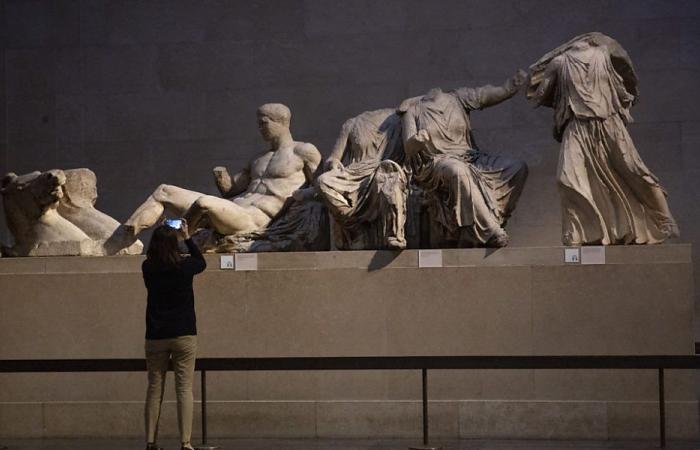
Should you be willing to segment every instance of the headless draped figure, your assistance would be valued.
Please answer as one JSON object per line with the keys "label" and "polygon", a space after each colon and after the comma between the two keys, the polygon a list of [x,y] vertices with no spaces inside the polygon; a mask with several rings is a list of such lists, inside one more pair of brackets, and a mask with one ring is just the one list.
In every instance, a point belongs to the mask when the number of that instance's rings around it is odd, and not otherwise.
{"label": "headless draped figure", "polygon": [[406,220],[407,178],[401,165],[404,157],[401,133],[401,121],[394,109],[383,109],[363,113],[345,122],[332,152],[325,165],[326,171],[317,180],[318,189],[335,221],[334,231],[336,246],[341,249],[405,249],[404,225]]}
{"label": "headless draped figure", "polygon": [[482,152],[474,144],[471,133],[470,112],[497,104],[513,96],[524,82],[525,73],[520,71],[502,86],[463,87],[450,92],[434,89],[424,96],[406,100],[401,107],[404,143],[408,164],[411,168],[418,186],[424,190],[428,203],[429,215],[441,235],[439,246],[484,247],[501,247],[507,245],[508,237],[504,229],[507,220],[514,209],[527,177],[527,165],[522,161]]}
{"label": "headless draped figure", "polygon": [[661,242],[670,237],[678,236],[678,227],[668,207],[665,193],[656,177],[643,163],[625,126],[632,121],[629,111],[637,96],[637,78],[628,55],[616,41],[600,33],[589,33],[575,38],[544,56],[531,67],[532,73],[528,96],[540,105],[552,107],[554,111],[554,138],[561,142],[557,179],[562,209],[562,240],[565,245],[651,244]]}

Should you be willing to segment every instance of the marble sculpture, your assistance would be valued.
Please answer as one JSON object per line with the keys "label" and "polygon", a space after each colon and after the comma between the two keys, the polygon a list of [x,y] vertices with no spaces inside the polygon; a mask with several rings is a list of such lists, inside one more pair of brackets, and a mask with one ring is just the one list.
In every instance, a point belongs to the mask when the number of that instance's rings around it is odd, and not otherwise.
{"label": "marble sculpture", "polygon": [[140,254],[144,246],[136,239],[127,247],[114,247],[109,245],[109,239],[118,228],[119,222],[94,207],[97,198],[96,179],[95,173],[88,169],[82,169],[38,171],[22,175],[10,173],[3,178],[1,190],[6,220],[15,241],[13,246],[3,247],[3,254],[9,256],[44,256],[67,255],[97,256],[119,254]]}
{"label": "marble sculpture", "polygon": [[319,191],[335,221],[334,232],[336,246],[340,249],[402,249],[406,247],[404,232],[408,185],[407,176],[402,166],[404,157],[400,118],[392,108],[363,113],[345,122],[331,154],[325,162],[325,172],[318,177],[317,184]]}
{"label": "marble sculpture", "polygon": [[666,193],[655,176],[642,161],[625,126],[632,121],[629,110],[638,97],[637,77],[628,54],[617,41],[603,34],[594,32],[581,35],[548,53],[531,66],[531,76],[527,96],[539,105],[554,108],[554,138],[561,143],[557,180],[562,210],[562,241],[566,245],[654,244],[679,235],[678,227],[668,207]]}
{"label": "marble sculpture", "polygon": [[502,247],[508,244],[508,236],[504,229],[522,191],[528,174],[527,164],[523,161],[490,154],[482,151],[476,146],[471,133],[470,113],[502,102],[514,96],[526,80],[526,72],[519,71],[502,86],[463,87],[449,92],[433,89],[423,96],[405,100],[398,110],[402,117],[404,147],[408,165],[418,186],[424,191],[428,205],[429,217],[440,226],[438,239],[431,235],[435,247]]}
{"label": "marble sculpture", "polygon": [[632,121],[629,111],[638,98],[637,77],[629,56],[619,43],[602,33],[585,33],[549,52],[530,67],[530,77],[521,69],[501,86],[462,87],[448,92],[435,87],[424,95],[404,100],[398,108],[367,111],[345,122],[330,155],[320,168],[321,155],[313,144],[294,141],[290,132],[291,110],[278,102],[260,106],[257,112],[259,131],[270,148],[232,177],[223,166],[212,170],[221,198],[166,184],[160,185],[123,225],[93,207],[97,196],[95,174],[87,169],[8,174],[1,180],[5,214],[16,243],[3,249],[3,255],[102,255],[140,253],[139,232],[158,223],[164,214],[186,217],[200,244],[209,251],[283,251],[324,250],[329,248],[329,214],[333,222],[333,239],[338,249],[402,249],[410,246],[445,247],[504,247],[509,241],[505,226],[521,194],[529,172],[524,161],[482,151],[473,138],[470,113],[509,100],[527,83],[527,99],[554,109],[554,138],[561,143],[557,181],[562,211],[562,241],[566,245],[654,244],[679,235],[678,227],[668,207],[665,191],[640,157],[625,126]]}
{"label": "marble sculpture", "polygon": [[[322,156],[313,144],[294,141],[290,132],[291,110],[285,105],[274,103],[260,106],[256,112],[260,134],[271,147],[253,160],[240,172],[231,177],[225,167],[217,167],[213,170],[215,181],[222,197],[213,196],[171,185],[161,184],[135,211],[122,227],[118,241],[124,246],[133,241],[140,232],[158,223],[164,213],[185,218],[191,230],[208,229],[214,232],[198,238],[211,248],[216,249],[221,245],[227,250],[246,251],[256,238],[270,238],[264,232],[274,219],[291,210],[293,218],[285,217],[283,223],[276,228],[281,232],[292,230],[304,236],[317,237],[313,230],[306,233],[291,228],[302,225],[301,210],[319,214],[317,209],[294,205],[293,194],[311,183]],[[274,250],[276,242],[282,241],[280,247],[294,248],[276,233],[272,238],[269,248],[258,248],[258,250]]]}

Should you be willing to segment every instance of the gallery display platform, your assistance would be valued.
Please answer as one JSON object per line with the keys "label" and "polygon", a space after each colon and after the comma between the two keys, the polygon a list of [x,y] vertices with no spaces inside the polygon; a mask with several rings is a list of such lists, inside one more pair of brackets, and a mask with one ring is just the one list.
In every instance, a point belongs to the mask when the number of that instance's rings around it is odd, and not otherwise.
{"label": "gallery display platform", "polygon": [[[208,269],[195,279],[200,357],[431,355],[615,355],[694,354],[691,245],[675,245],[608,247],[588,261],[596,264],[566,263],[564,247],[444,250],[436,253],[374,251],[237,255],[238,270],[221,270],[221,255],[207,255]],[[431,370],[430,391],[431,436],[453,438],[654,439],[658,431],[656,371],[646,370]],[[142,256],[117,257],[0,258],[0,358],[142,358],[146,293],[140,271]],[[418,371],[331,372],[219,372],[208,374],[209,432],[210,437],[419,437],[421,432],[421,377]],[[142,404],[145,394],[145,373],[1,374],[0,407],[0,437],[112,436],[133,438],[142,435]],[[667,371],[668,438],[698,437],[698,406],[694,372]],[[163,434],[176,435],[175,408],[169,402],[164,413]],[[172,401],[172,377],[166,389]]]}

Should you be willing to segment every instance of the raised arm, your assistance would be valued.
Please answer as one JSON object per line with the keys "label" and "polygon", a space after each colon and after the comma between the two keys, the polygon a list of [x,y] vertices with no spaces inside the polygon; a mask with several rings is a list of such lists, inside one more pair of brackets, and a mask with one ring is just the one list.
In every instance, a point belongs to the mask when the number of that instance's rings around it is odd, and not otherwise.
{"label": "raised arm", "polygon": [[510,78],[505,81],[503,85],[497,86],[487,85],[475,88],[462,88],[455,91],[456,93],[469,109],[481,109],[498,104],[512,97],[518,92],[525,82],[527,78],[527,73],[521,69]]}
{"label": "raised arm", "polygon": [[231,198],[245,191],[250,183],[250,168],[248,166],[238,173],[231,177],[225,167],[219,166],[213,169],[213,172],[216,184],[219,191],[224,198]]}
{"label": "raised arm", "polygon": [[206,266],[206,261],[197,245],[191,238],[187,221],[183,220],[180,231],[186,245],[191,255],[182,260],[182,266],[185,271],[194,274],[198,274],[205,270]]}
{"label": "raised arm", "polygon": [[205,270],[206,266],[206,261],[197,245],[193,241],[190,237],[184,241],[190,253],[190,257],[185,259],[185,264],[187,268],[194,274],[198,274]]}

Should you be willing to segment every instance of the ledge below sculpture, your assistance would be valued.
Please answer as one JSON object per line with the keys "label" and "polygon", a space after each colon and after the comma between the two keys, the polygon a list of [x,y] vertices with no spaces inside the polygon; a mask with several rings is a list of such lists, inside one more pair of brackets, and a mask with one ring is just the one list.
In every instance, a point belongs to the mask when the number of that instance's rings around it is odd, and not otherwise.
{"label": "ledge below sculpture", "polygon": [[[200,357],[414,355],[692,354],[694,349],[691,245],[675,245],[606,247],[605,265],[565,264],[563,247],[442,250],[443,268],[419,268],[418,251],[377,251],[258,254],[258,271],[219,270],[219,255],[206,255],[209,266],[196,283]],[[656,438],[656,371],[624,370],[461,371],[431,371],[431,437],[565,438],[572,439]],[[140,271],[141,256],[84,258],[9,258],[0,260],[0,295],[3,299],[0,358],[129,358],[142,356],[144,292]],[[209,437],[411,437],[420,435],[420,373],[413,371],[216,373],[209,375]],[[139,436],[145,374],[0,374],[0,384],[14,387],[0,392],[0,413],[25,416],[27,426],[9,428],[13,420],[0,423],[0,437],[23,436]],[[670,438],[698,438],[698,409],[694,374],[669,370],[666,377]],[[176,432],[174,407],[168,403],[163,433],[171,436]],[[86,419],[97,424],[86,431]],[[547,417],[557,417],[556,426]]]}

